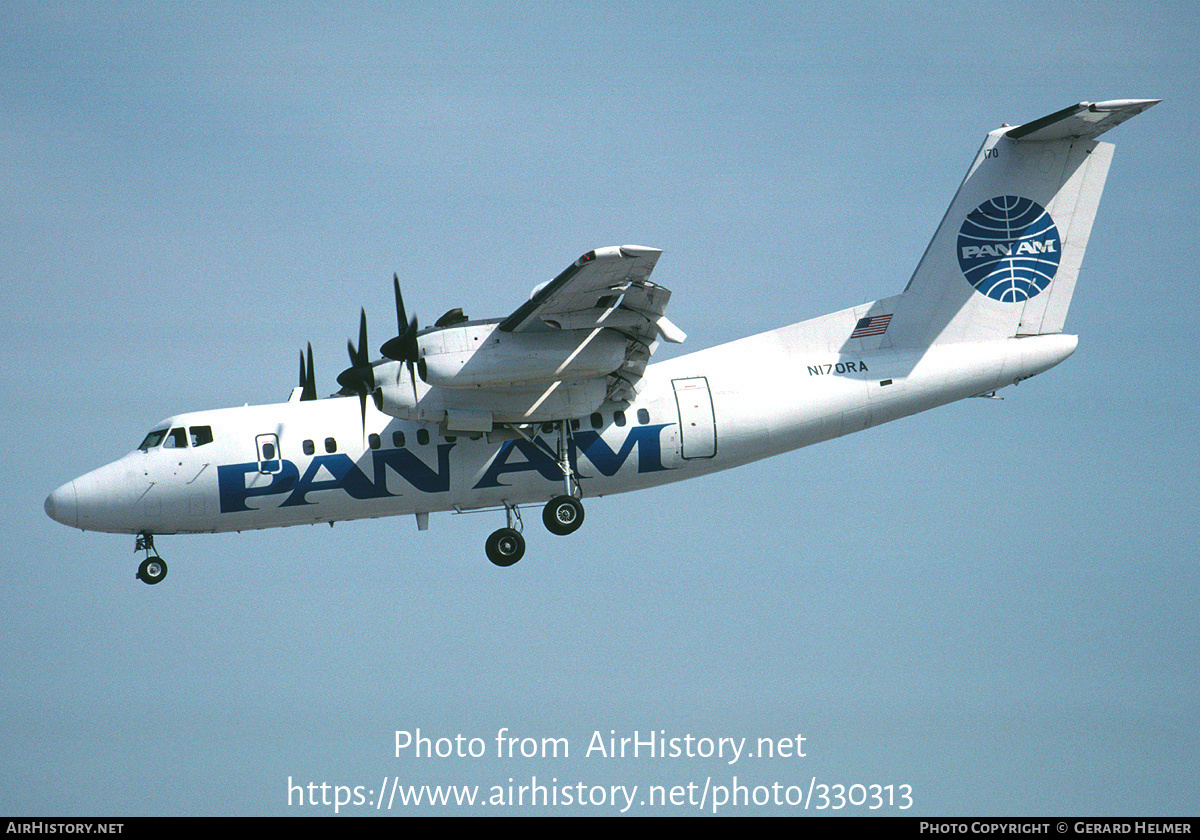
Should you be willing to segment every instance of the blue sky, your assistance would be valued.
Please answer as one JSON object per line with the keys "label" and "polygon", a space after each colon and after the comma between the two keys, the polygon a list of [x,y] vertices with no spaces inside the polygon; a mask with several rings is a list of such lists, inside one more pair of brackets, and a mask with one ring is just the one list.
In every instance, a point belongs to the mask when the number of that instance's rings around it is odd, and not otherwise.
{"label": "blue sky", "polygon": [[[1191,4],[944,4],[687,5],[465,5],[453,12],[382,4],[197,4],[184,9],[123,5],[8,3],[0,13],[0,129],[6,404],[0,416],[4,532],[10,535],[0,660],[0,813],[78,815],[327,813],[288,803],[287,780],[376,788],[385,776],[416,784],[666,784],[911,784],[916,815],[1196,814],[1198,574],[1193,317],[1178,292],[1194,285],[1197,168],[1190,165],[1197,15]],[[678,354],[894,293],[903,288],[985,132],[1089,99],[1164,98],[1163,104],[1108,134],[1117,151],[1067,326],[1081,346],[1065,364],[990,401],[969,401],[737,470],[657,490],[592,501],[582,531],[562,541],[535,530],[525,560],[501,573],[481,553],[498,515],[434,516],[428,533],[401,519],[158,541],[172,575],[154,590],[135,582],[132,538],[70,531],[44,517],[42,500],[56,485],[131,450],[158,418],[183,411],[283,400],[295,382],[297,350],[312,341],[322,392],[330,391],[364,305],[380,342],[391,321],[391,273],[424,321],[458,304],[476,316],[503,316],[586,249],[631,241],[664,249],[654,277],[673,291],[670,318],[690,335]],[[594,732],[807,740],[804,759],[603,759],[583,756]],[[491,739],[503,726],[519,736],[567,738],[571,757],[517,760],[395,757],[394,731]],[[610,805],[533,811],[615,813]]]}

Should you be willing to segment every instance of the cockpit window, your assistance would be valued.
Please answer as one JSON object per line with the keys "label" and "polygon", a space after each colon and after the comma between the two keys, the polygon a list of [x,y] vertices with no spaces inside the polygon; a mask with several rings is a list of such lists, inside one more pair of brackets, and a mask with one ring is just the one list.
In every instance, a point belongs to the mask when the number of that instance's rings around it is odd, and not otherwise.
{"label": "cockpit window", "polygon": [[161,444],[168,431],[167,429],[153,430],[148,434],[139,447],[143,451],[156,447]]}
{"label": "cockpit window", "polygon": [[139,450],[146,451],[161,446],[168,449],[175,448],[187,448],[190,440],[190,446],[197,447],[213,442],[214,438],[211,426],[193,426],[188,428],[180,427],[169,429],[159,429],[151,431],[139,446]]}

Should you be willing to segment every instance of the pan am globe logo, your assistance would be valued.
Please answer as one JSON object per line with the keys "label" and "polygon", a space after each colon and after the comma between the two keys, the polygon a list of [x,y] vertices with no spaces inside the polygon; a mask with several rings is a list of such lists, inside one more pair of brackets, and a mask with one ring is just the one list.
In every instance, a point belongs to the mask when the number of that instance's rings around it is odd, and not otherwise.
{"label": "pan am globe logo", "polygon": [[964,276],[976,290],[997,301],[1011,303],[1026,301],[1043,291],[1055,276],[1061,257],[1061,240],[1056,226],[1048,211],[1036,202],[1019,196],[998,196],[981,204],[967,216],[960,228],[957,242],[959,263]]}

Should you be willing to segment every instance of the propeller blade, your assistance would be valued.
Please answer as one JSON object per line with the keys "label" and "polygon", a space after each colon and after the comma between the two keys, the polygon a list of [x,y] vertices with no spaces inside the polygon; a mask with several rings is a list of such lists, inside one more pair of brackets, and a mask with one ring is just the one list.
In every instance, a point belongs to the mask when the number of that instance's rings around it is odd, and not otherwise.
{"label": "propeller blade", "polygon": [[300,400],[317,400],[317,368],[312,365],[312,342],[308,342],[308,362],[306,366],[304,355],[300,355]]}
{"label": "propeller blade", "polygon": [[357,349],[351,339],[346,343],[351,366],[337,376],[337,382],[342,387],[340,392],[344,395],[359,394],[364,395],[375,389],[374,372],[368,353],[367,323],[365,309],[361,311],[359,343]]}
{"label": "propeller blade", "polygon": [[396,302],[397,314],[397,325],[398,333],[402,333],[408,320],[406,315],[397,274],[394,273],[394,293]]}
{"label": "propeller blade", "polygon": [[316,401],[317,397],[315,371],[312,346],[308,342],[307,353],[308,381],[305,385],[304,398]]}
{"label": "propeller blade", "polygon": [[407,362],[410,366],[417,361],[419,350],[417,339],[418,328],[418,320],[415,314],[408,320],[397,275],[393,274],[394,292],[396,302],[397,320],[397,335],[382,346],[381,352],[385,357],[395,361]]}
{"label": "propeller blade", "polygon": [[[374,368],[370,360],[366,317],[365,309],[361,309],[360,316],[359,342],[356,348],[352,340],[348,340],[347,349],[351,366],[338,375],[337,381],[341,388],[338,393],[344,396],[356,395],[359,399],[363,433],[365,438],[366,428],[367,398],[375,394],[377,387]],[[310,344],[308,365],[310,376],[312,371],[311,350]]]}
{"label": "propeller blade", "polygon": [[361,367],[369,363],[368,353],[367,322],[365,308],[360,310],[361,315],[360,320],[360,329],[359,342],[357,354],[351,346],[351,358],[352,364],[356,367]]}
{"label": "propeller blade", "polygon": [[419,347],[417,338],[418,330],[418,324],[416,316],[414,315],[404,336],[404,348],[405,360],[411,365],[417,362],[419,354]]}
{"label": "propeller blade", "polygon": [[317,400],[315,377],[315,371],[313,361],[313,353],[311,343],[309,343],[307,349],[307,366],[304,353],[300,354],[300,370],[299,383],[302,390],[300,400]]}

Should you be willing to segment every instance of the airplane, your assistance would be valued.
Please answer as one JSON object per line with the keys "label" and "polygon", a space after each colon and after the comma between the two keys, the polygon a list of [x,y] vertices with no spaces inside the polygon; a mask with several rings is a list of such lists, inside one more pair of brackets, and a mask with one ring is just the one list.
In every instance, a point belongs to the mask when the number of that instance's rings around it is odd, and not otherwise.
{"label": "airplane", "polygon": [[360,316],[359,343],[347,342],[351,365],[338,376],[339,392],[318,400],[311,343],[300,357],[300,383],[285,403],[178,414],[155,424],[135,451],[54,489],[44,504],[51,519],[82,530],[136,535],[135,550],[146,552],[135,576],[147,584],[161,583],[168,569],[154,546],[155,536],[243,530],[410,514],[424,531],[433,512],[504,511],[506,524],[486,538],[485,554],[497,566],[511,566],[525,553],[521,506],[542,505],[544,526],[555,535],[571,535],[584,521],[583,499],[637,490],[724,470],[867,428],[967,397],[988,396],[1055,366],[1074,353],[1078,337],[1062,333],[1114,147],[1096,138],[1161,100],[1081,102],[1034,121],[989,132],[903,293],[650,365],[659,342],[680,343],[687,336],[664,315],[671,292],[650,280],[661,251],[632,245],[599,248],[583,255],[504,318],[472,320],[455,308],[424,329],[406,312],[398,279],[393,279],[398,331],[370,358],[365,309]]}

